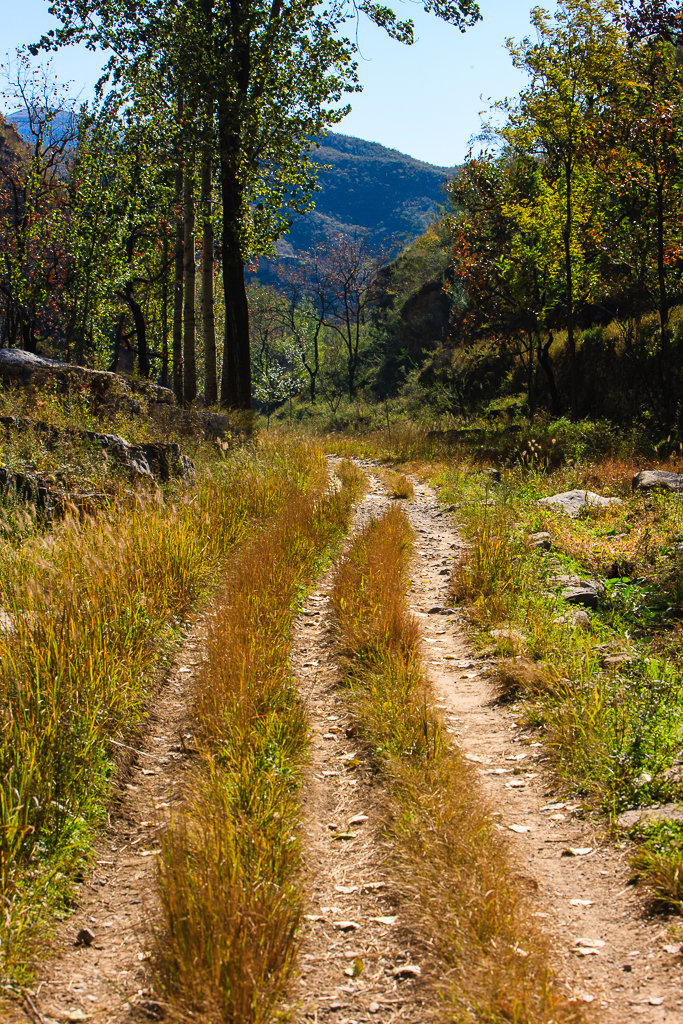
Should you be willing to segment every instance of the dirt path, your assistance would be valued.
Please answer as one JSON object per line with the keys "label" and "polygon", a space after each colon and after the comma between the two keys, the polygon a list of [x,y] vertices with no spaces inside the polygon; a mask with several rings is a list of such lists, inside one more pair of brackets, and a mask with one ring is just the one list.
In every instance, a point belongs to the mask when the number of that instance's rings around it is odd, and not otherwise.
{"label": "dirt path", "polygon": [[[449,569],[460,544],[451,517],[440,510],[433,489],[416,483],[416,499],[405,506],[417,536],[410,603],[422,626],[424,659],[439,708],[444,714],[451,734],[480,772],[481,781],[522,870],[538,885],[538,918],[552,939],[559,973],[574,985],[577,996],[601,1008],[600,1020],[613,1024],[646,1020],[654,1024],[683,1022],[683,982],[681,976],[680,934],[672,938],[672,919],[647,916],[642,896],[628,883],[631,876],[626,853],[603,843],[597,830],[581,818],[577,804],[558,798],[539,742],[518,723],[514,711],[495,703],[493,690],[486,678],[486,663],[472,656],[459,615],[438,613],[448,606]],[[568,850],[589,851],[570,856]]]}
{"label": "dirt path", "polygon": [[200,615],[177,654],[164,681],[152,700],[147,726],[137,754],[125,749],[131,761],[119,780],[118,791],[105,833],[98,844],[94,869],[79,888],[77,908],[57,930],[51,945],[56,954],[39,969],[33,991],[26,994],[22,1013],[17,1012],[15,1021],[31,1020],[35,1024],[87,1021],[97,1024],[122,1024],[133,1020],[158,1019],[158,1007],[150,995],[144,939],[144,915],[154,907],[156,838],[172,804],[181,797],[186,771],[191,762],[187,699],[193,669],[202,659],[205,619]]}
{"label": "dirt path", "polygon": [[[422,628],[424,661],[449,732],[479,770],[482,788],[509,842],[513,860],[536,888],[538,925],[550,936],[557,971],[601,1022],[608,1024],[683,1022],[683,988],[680,957],[670,920],[647,917],[643,897],[628,883],[631,874],[626,853],[604,843],[596,827],[582,819],[578,804],[558,798],[541,744],[518,723],[515,711],[496,703],[484,661],[473,656],[460,615],[448,608],[450,567],[461,546],[452,518],[440,507],[433,489],[415,482],[415,501],[403,503],[416,534],[410,600]],[[380,1020],[428,1021],[438,1015],[429,984],[428,936],[419,944],[401,925],[401,895],[384,870],[382,838],[375,825],[382,809],[382,791],[351,735],[351,721],[341,692],[335,688],[338,675],[328,626],[330,573],[307,602],[297,626],[295,668],[309,707],[313,730],[310,779],[306,797],[305,847],[312,897],[303,937],[301,978],[292,1002],[299,1005],[299,1019],[352,1024]],[[375,477],[372,491],[359,510],[357,526],[384,511],[389,503]],[[423,967],[420,981],[405,982],[395,974],[403,962]],[[362,961],[363,971],[354,978],[355,959]],[[396,919],[385,926],[373,918]],[[344,932],[343,921],[357,926]]]}

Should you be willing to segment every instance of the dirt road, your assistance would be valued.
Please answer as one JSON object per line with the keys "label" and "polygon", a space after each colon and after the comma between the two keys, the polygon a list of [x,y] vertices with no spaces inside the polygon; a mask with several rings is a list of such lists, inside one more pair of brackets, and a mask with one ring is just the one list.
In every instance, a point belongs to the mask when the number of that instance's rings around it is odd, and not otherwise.
{"label": "dirt road", "polygon": [[[600,1020],[612,1024],[683,1022],[681,960],[669,919],[647,917],[641,895],[632,887],[626,854],[602,841],[600,831],[582,818],[579,804],[558,796],[539,740],[524,729],[512,708],[496,704],[485,660],[473,656],[461,615],[449,608],[449,572],[461,546],[452,517],[442,510],[432,489],[416,481],[414,500],[403,503],[416,534],[410,600],[422,630],[424,657],[437,706],[443,714],[450,734],[480,771],[480,785],[510,843],[518,870],[533,881],[540,925],[551,937],[557,971]],[[384,796],[381,783],[359,744],[339,680],[338,654],[329,624],[333,567],[309,596],[296,623],[292,665],[307,704],[311,730],[311,753],[303,799],[304,823],[302,832],[308,899],[300,956],[300,974],[290,993],[289,1006],[296,1020],[359,1024],[367,1022],[422,1024],[438,1018],[439,1006],[433,983],[439,969],[430,959],[429,936],[415,936],[404,924],[401,879],[391,877],[381,825]],[[13,1009],[14,1019],[40,1022],[77,1021],[112,1024],[155,1016],[158,1009],[149,995],[142,912],[152,904],[156,828],[169,803],[180,796],[190,756],[181,738],[188,725],[187,682],[202,653],[201,620],[177,657],[153,711],[148,734],[121,785],[121,799],[101,843],[95,870],[82,886],[79,907],[57,932],[54,956],[42,966],[22,1010]],[[376,474],[354,520],[356,528],[385,511],[390,501]],[[81,928],[92,932],[92,943],[75,945]]]}

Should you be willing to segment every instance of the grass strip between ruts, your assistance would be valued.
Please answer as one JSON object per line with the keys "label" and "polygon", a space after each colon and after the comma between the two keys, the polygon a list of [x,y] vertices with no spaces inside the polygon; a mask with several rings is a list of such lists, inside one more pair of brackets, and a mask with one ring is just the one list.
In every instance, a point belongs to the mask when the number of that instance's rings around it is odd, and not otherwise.
{"label": "grass strip between ruts", "polygon": [[298,790],[307,743],[307,718],[289,666],[292,621],[298,600],[347,528],[361,482],[355,467],[340,467],[341,486],[324,493],[295,495],[281,512],[234,560],[208,625],[208,659],[197,681],[195,697],[197,739],[201,754],[190,796],[166,833],[159,862],[160,923],[153,924],[155,969],[161,994],[179,1017],[244,1024],[269,1021],[294,965],[303,896],[300,873]]}
{"label": "grass strip between ruts", "polygon": [[439,985],[444,1018],[462,1024],[515,1022],[519,1024],[566,1024],[582,1020],[581,1012],[557,983],[549,965],[547,943],[530,921],[530,908],[510,863],[508,853],[482,798],[474,772],[456,749],[447,744],[439,717],[430,707],[431,695],[418,654],[419,631],[406,603],[406,570],[413,533],[403,512],[394,508],[359,534],[338,570],[333,591],[333,605],[337,626],[348,657],[347,683],[364,736],[388,785],[387,831],[394,844],[397,874],[416,936],[422,935],[442,969]]}

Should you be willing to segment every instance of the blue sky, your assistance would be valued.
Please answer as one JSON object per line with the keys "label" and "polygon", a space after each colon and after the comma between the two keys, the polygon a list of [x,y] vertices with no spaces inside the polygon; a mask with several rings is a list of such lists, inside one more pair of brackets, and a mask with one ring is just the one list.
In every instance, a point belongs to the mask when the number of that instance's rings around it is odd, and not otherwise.
{"label": "blue sky", "polygon": [[[386,38],[385,34],[367,23],[361,25],[359,36],[360,49],[359,74],[365,90],[352,98],[354,108],[337,130],[386,145],[426,161],[447,166],[461,162],[467,150],[468,140],[480,130],[480,111],[488,109],[491,101],[516,94],[523,81],[512,66],[504,44],[508,36],[519,39],[529,33],[529,12],[535,0],[479,0],[484,20],[464,34],[423,12],[419,3],[409,0],[396,4],[400,17],[412,17],[416,25],[416,42],[409,48]],[[47,0],[12,0],[3,14],[3,45],[11,56],[16,46],[35,40],[52,25]],[[61,79],[73,82],[72,91],[88,99],[102,62],[102,56],[73,48],[54,57],[54,69]]]}

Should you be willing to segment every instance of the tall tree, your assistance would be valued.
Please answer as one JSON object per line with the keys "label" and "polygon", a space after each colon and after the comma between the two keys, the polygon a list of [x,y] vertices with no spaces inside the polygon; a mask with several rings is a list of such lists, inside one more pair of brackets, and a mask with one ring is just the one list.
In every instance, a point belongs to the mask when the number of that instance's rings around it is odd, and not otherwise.
{"label": "tall tree", "polygon": [[[225,328],[221,404],[249,409],[251,402],[248,314],[244,277],[244,265],[251,256],[272,251],[275,240],[286,229],[293,213],[309,209],[316,180],[316,166],[309,156],[310,142],[343,117],[347,109],[339,104],[344,93],[357,88],[354,34],[345,35],[345,24],[363,14],[401,41],[412,42],[412,22],[399,20],[391,9],[377,0],[337,0],[323,8],[314,0],[186,0],[180,6],[168,0],[146,0],[132,8],[115,0],[54,0],[51,10],[62,22],[62,27],[41,41],[48,48],[83,39],[111,50],[109,70],[115,81],[132,89],[151,82],[166,110],[173,108],[172,97],[183,85],[197,89],[215,105],[221,208],[221,254],[225,307]],[[463,29],[479,18],[476,0],[423,0],[426,9]]]}
{"label": "tall tree", "polygon": [[546,157],[556,165],[561,179],[563,198],[562,246],[564,263],[565,321],[571,372],[571,406],[574,417],[578,414],[579,386],[576,352],[576,326],[577,274],[582,255],[578,233],[582,225],[577,222],[576,181],[588,163],[589,139],[599,130],[601,110],[622,73],[623,33],[616,20],[618,9],[615,0],[561,0],[553,19],[541,7],[532,10],[532,23],[537,33],[535,41],[528,38],[517,44],[507,42],[515,66],[527,72],[532,82],[521,93],[517,104],[509,110],[510,118],[501,133],[509,145]]}
{"label": "tall tree", "polygon": [[676,396],[678,369],[672,352],[670,320],[671,307],[683,281],[683,207],[680,196],[683,185],[683,77],[680,66],[680,42],[683,37],[683,17],[665,0],[651,0],[640,4],[629,3],[625,21],[629,31],[629,76],[623,87],[612,95],[605,126],[611,143],[608,163],[616,196],[632,196],[635,200],[635,233],[648,232],[650,273],[646,277],[659,318],[659,373],[663,399],[671,417]]}
{"label": "tall tree", "polygon": [[202,321],[202,333],[204,353],[204,397],[207,405],[214,405],[218,399],[216,343],[214,296],[214,261],[213,188],[212,138],[205,141],[202,155],[201,178],[202,255],[201,271]]}
{"label": "tall tree", "polygon": [[553,411],[559,415],[561,407],[550,352],[552,332],[562,308],[561,260],[559,256],[562,224],[552,177],[547,180],[543,163],[526,154],[507,151],[497,158],[488,154],[468,159],[461,172],[451,185],[450,193],[457,212],[452,219],[454,284],[464,296],[456,322],[461,341],[466,345],[472,341],[490,337],[517,351],[525,370],[529,411],[533,417],[535,403],[535,369],[539,365],[546,378]]}

